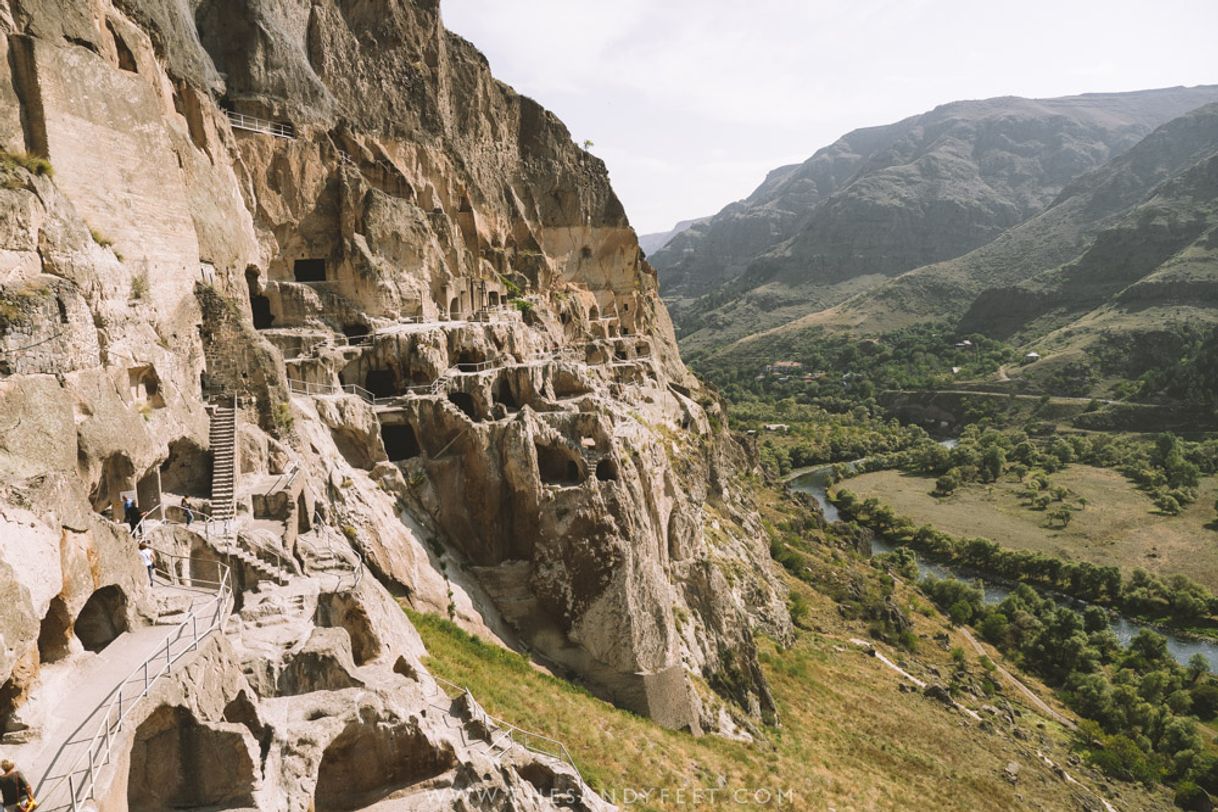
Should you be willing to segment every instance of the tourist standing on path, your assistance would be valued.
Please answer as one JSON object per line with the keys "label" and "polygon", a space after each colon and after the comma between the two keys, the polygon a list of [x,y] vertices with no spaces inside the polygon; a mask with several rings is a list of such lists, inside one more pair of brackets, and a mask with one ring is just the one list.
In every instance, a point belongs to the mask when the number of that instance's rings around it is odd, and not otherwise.
{"label": "tourist standing on path", "polygon": [[34,809],[36,805],[32,788],[21,772],[16,769],[16,765],[11,760],[5,759],[0,762],[0,791],[2,798],[4,812],[23,812]]}
{"label": "tourist standing on path", "polygon": [[186,526],[190,527],[194,519],[194,515],[187,499],[184,497],[181,502],[181,508],[184,513],[184,521]]}
{"label": "tourist standing on path", "polygon": [[153,551],[146,542],[141,542],[139,546],[139,554],[147,570],[149,582],[150,586],[154,586],[154,573],[155,561]]}
{"label": "tourist standing on path", "polygon": [[125,519],[129,526],[133,536],[135,535],[141,519],[140,512],[134,501],[128,497],[124,497],[123,501],[124,507]]}

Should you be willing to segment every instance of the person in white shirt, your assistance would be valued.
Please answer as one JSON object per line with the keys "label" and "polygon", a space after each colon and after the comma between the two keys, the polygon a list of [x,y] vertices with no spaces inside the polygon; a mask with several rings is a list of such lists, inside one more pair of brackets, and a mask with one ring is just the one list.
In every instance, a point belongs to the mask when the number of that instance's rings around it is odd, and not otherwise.
{"label": "person in white shirt", "polygon": [[142,542],[139,546],[139,554],[147,570],[150,586],[154,586],[154,580],[153,576],[155,563],[154,552],[146,542]]}

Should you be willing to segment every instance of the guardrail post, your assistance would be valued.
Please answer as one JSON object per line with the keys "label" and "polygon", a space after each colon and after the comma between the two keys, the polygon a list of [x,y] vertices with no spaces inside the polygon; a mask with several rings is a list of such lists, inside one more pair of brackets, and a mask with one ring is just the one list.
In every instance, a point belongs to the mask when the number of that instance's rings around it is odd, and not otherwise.
{"label": "guardrail post", "polygon": [[74,775],[70,772],[68,775],[68,781],[70,797],[70,805],[73,812],[78,812],[78,807],[75,786]]}

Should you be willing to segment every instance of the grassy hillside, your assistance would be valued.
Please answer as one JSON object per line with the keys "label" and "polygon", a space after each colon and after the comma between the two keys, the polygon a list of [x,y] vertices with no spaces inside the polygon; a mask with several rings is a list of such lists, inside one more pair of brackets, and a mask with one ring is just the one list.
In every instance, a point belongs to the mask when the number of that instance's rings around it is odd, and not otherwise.
{"label": "grassy hillside", "polygon": [[[676,792],[699,790],[706,807],[863,810],[1097,809],[1099,791],[1120,809],[1168,809],[1168,796],[1134,785],[1106,783],[1071,756],[1069,731],[983,661],[971,644],[918,594],[867,565],[841,540],[811,524],[800,532],[773,530],[775,548],[806,580],[790,579],[793,609],[801,627],[796,643],[787,650],[761,640],[761,662],[778,704],[780,726],[755,730],[752,743],[669,731],[594,698],[577,686],[535,670],[521,657],[475,640],[442,618],[412,615],[431,654],[427,665],[437,674],[469,687],[490,713],[565,742],[589,783],[607,797],[640,809],[678,809],[692,802]],[[947,686],[977,717],[930,698],[853,640],[885,633],[894,615],[909,620],[905,646],[877,641],[876,648],[915,678]],[[798,508],[771,493],[762,505],[771,520],[786,523]],[[1031,689],[1048,700],[1056,713],[1068,714],[1037,681],[1024,677]],[[1037,754],[1063,766],[1080,784],[1068,783]],[[1005,773],[1011,763],[1018,773],[1013,783]]]}

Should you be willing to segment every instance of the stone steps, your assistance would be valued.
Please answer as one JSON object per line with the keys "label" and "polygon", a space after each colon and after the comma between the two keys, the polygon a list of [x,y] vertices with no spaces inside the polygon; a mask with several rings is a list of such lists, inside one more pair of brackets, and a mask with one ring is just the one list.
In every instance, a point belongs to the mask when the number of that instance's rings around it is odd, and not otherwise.
{"label": "stone steps", "polygon": [[235,518],[235,486],[236,472],[235,457],[236,411],[234,407],[216,405],[212,410],[209,438],[209,443],[213,459],[212,486],[212,516],[216,519],[225,520]]}

